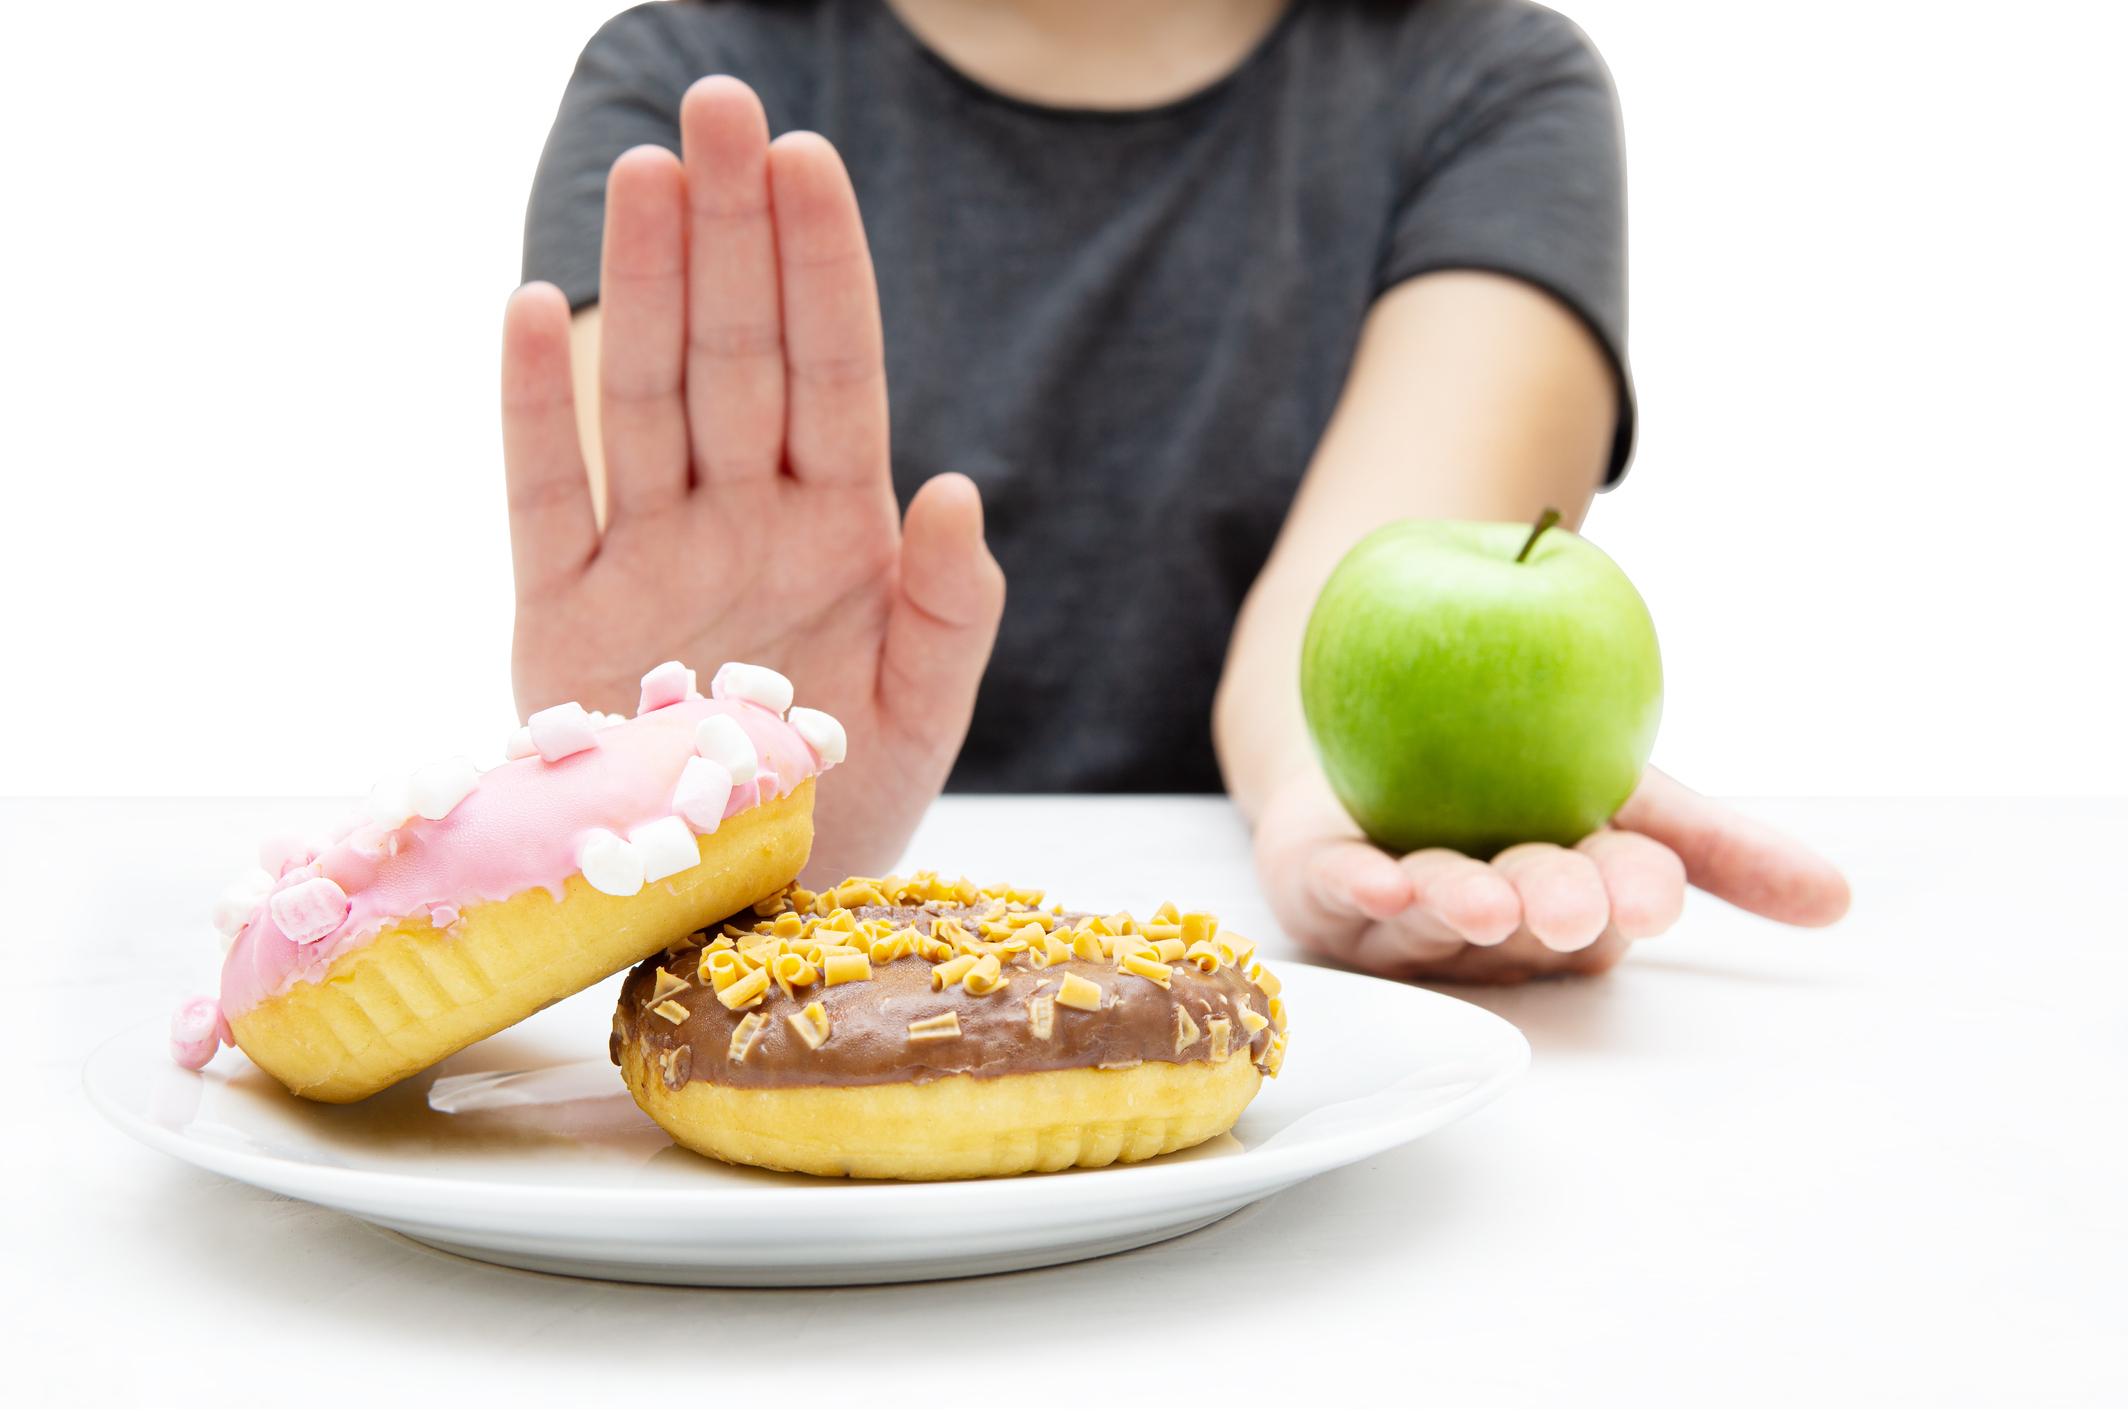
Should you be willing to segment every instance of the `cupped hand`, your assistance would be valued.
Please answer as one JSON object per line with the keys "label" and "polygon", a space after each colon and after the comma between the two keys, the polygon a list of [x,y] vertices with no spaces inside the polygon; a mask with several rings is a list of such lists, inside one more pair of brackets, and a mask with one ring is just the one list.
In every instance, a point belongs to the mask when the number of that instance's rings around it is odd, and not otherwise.
{"label": "cupped hand", "polygon": [[1487,864],[1448,850],[1423,850],[1397,859],[1368,842],[1335,798],[1318,768],[1294,773],[1267,801],[1256,829],[1255,852],[1260,881],[1282,926],[1302,942],[1360,967],[1391,976],[1477,983],[1513,983],[1551,972],[1601,973],[1619,962],[1633,940],[1658,936],[1678,920],[1688,882],[1762,916],[1800,926],[1823,926],[1837,921],[1849,908],[1849,885],[1835,868],[1791,839],[1650,769],[1610,825],[1570,848],[1538,843],[1510,847]]}
{"label": "cupped hand", "polygon": [[888,410],[878,298],[855,194],[833,146],[815,134],[791,133],[771,144],[761,103],[742,82],[718,76],[695,83],[681,105],[682,156],[650,146],[623,153],[610,173],[601,279],[600,431],[608,486],[608,520],[599,527],[579,442],[570,373],[569,307],[553,285],[527,284],[512,299],[505,318],[503,422],[516,595],[512,678],[521,715],[572,698],[589,708],[633,714],[642,673],[674,658],[708,672],[730,659],[770,666],[793,680],[798,702],[836,715],[849,733],[848,760],[821,781],[811,878],[875,872],[891,863],[943,782],[963,739],[1003,606],[1004,577],[984,544],[980,497],[965,476],[941,475],[923,486],[900,521],[889,471]]}

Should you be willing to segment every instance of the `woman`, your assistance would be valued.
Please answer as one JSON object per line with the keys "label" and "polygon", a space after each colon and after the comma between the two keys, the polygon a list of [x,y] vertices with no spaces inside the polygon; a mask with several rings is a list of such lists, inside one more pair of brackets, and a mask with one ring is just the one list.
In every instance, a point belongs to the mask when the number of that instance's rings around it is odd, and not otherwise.
{"label": "woman", "polygon": [[884,869],[942,785],[988,790],[1228,790],[1253,825],[1260,880],[1281,922],[1299,939],[1384,973],[1505,982],[1552,970],[1600,971],[1677,918],[1687,879],[1764,915],[1822,925],[1846,910],[1846,883],[1818,857],[1651,771],[1611,827],[1570,848],[1530,843],[1483,862],[1442,851],[1393,858],[1364,842],[1317,769],[1298,706],[1298,643],[1316,591],[1345,550],[1376,525],[1409,516],[1525,521],[1554,504],[1575,524],[1630,452],[1633,407],[1624,362],[1623,191],[1615,103],[1603,66],[1570,23],[1519,0],[796,0],[646,5],[606,25],[580,60],[543,160],[528,220],[526,283],[507,312],[504,405],[518,604],[514,678],[522,711],[576,697],[592,708],[627,709],[638,674],[662,658],[773,664],[850,729],[850,761],[821,793],[814,876]]}

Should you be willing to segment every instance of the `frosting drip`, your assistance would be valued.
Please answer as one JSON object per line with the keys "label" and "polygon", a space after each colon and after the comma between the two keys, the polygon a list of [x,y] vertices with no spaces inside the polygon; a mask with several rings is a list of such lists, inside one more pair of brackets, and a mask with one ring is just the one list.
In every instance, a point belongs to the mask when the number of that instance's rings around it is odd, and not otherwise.
{"label": "frosting drip", "polygon": [[[339,956],[370,941],[388,925],[419,917],[446,929],[463,909],[544,887],[559,903],[568,878],[579,873],[579,849],[587,833],[601,829],[620,837],[673,814],[673,795],[688,760],[696,757],[697,725],[715,715],[729,718],[751,739],[760,764],[753,780],[733,786],[722,813],[726,818],[787,793],[827,765],[796,729],[767,708],[740,699],[683,700],[598,731],[596,745],[548,763],[534,753],[480,775],[478,785],[442,818],[388,828],[366,820],[347,830],[315,857],[295,856],[232,944],[223,967],[220,1008],[226,1016],[238,1015],[306,980],[318,980]],[[313,942],[298,944],[275,923],[274,897],[322,876],[346,895],[345,919]]]}

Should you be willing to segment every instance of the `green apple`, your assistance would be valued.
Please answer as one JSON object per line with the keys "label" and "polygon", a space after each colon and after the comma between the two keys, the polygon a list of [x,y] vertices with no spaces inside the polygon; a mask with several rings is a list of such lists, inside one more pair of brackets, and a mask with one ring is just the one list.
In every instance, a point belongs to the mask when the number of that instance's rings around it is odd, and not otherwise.
{"label": "green apple", "polygon": [[1395,853],[1445,846],[1482,859],[1523,841],[1572,844],[1605,823],[1636,787],[1656,736],[1663,694],[1659,648],[1648,608],[1621,569],[1597,547],[1564,529],[1545,532],[1558,517],[1550,512],[1536,525],[1411,520],[1388,525],[1357,544],[1332,574],[1313,610],[1302,649],[1301,686],[1307,722],[1332,789],[1369,837]]}

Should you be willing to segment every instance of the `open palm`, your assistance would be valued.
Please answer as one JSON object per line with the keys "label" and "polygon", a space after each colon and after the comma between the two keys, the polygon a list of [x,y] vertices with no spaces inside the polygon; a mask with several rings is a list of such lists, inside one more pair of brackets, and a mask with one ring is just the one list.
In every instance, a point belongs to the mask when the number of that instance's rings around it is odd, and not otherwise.
{"label": "open palm", "polygon": [[600,430],[609,489],[607,524],[600,530],[578,438],[564,296],[550,284],[525,285],[506,313],[503,412],[517,606],[512,673],[521,714],[573,698],[594,709],[632,712],[642,672],[675,657],[706,671],[729,659],[768,665],[792,678],[799,702],[835,714],[849,732],[849,760],[822,781],[812,878],[876,870],[892,862],[959,751],[1003,606],[1003,576],[984,544],[979,496],[965,476],[942,475],[925,484],[900,520],[890,477],[887,402],[878,298],[855,196],[838,156],[824,138],[799,132],[769,143],[764,110],[746,85],[722,76],[695,83],[681,105],[682,156],[650,146],[623,153],[610,174],[601,284]]}
{"label": "open palm", "polygon": [[1395,857],[1368,842],[1332,793],[1318,768],[1290,777],[1266,807],[1254,838],[1259,879],[1283,927],[1302,942],[1360,967],[1397,977],[1478,983],[1515,983],[1549,973],[1602,973],[1621,961],[1633,941],[1661,935],[1681,917],[1688,883],[1768,918],[1805,927],[1831,924],[1847,912],[1851,892],[1841,872],[1794,840],[1651,769],[1611,823],[1570,848],[1540,842],[1514,846],[1485,862],[1440,848]]}

